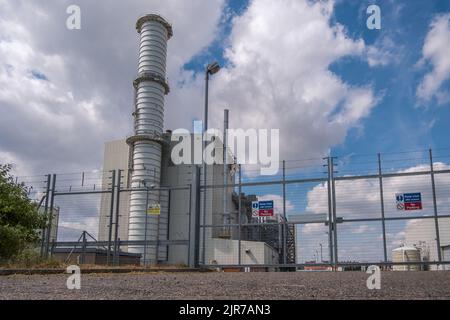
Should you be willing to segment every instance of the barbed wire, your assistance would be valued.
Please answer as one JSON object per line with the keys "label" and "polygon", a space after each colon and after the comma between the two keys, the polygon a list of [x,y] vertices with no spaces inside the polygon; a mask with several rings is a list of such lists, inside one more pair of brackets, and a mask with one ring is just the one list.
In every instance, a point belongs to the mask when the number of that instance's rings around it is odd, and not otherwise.
{"label": "barbed wire", "polygon": [[[65,172],[56,173],[56,187],[61,190],[75,190],[79,191],[91,189],[100,190],[104,190],[109,188],[107,181],[111,176],[111,171],[98,169],[74,172]],[[382,172],[393,172],[423,165],[430,165],[430,159],[428,155],[429,149],[418,149],[416,150],[401,150],[393,152],[387,152],[381,153],[381,160]],[[357,154],[353,153],[348,155],[334,156],[333,157],[337,163],[335,164],[336,176],[348,175],[355,174],[353,175],[373,174],[378,172],[378,153]],[[305,177],[322,177],[327,175],[326,168],[328,157],[312,157],[308,158],[290,159],[284,160],[285,168],[286,178]],[[282,166],[283,160],[280,159],[278,171],[275,175],[268,176],[264,176],[260,174],[262,166],[256,165],[242,165],[241,168],[244,181],[263,181],[282,179]],[[22,183],[30,189],[30,193],[45,191],[48,174],[37,174],[35,175],[19,175],[14,177],[15,182]],[[433,155],[433,162],[448,162],[444,160],[450,159],[450,147],[432,149]],[[240,174],[237,171],[236,177]],[[419,152],[423,155],[418,156]]]}

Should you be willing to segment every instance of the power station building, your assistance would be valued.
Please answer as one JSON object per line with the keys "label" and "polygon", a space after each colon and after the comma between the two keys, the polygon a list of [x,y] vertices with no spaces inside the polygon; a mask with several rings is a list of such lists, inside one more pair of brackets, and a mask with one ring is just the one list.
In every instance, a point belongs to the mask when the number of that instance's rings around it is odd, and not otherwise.
{"label": "power station building", "polygon": [[[165,142],[162,149],[161,170],[161,178],[159,186],[168,188],[167,192],[159,191],[159,198],[155,201],[161,206],[161,213],[157,215],[148,215],[147,219],[151,217],[155,219],[157,228],[147,233],[147,240],[150,240],[150,232],[159,233],[158,239],[181,240],[192,238],[195,231],[194,211],[195,195],[187,189],[178,190],[177,187],[195,186],[195,173],[197,165],[190,165],[186,164],[174,165],[170,159],[171,151],[174,143],[169,141],[171,133],[166,133],[162,135]],[[122,188],[131,188],[131,178],[133,169],[130,154],[130,147],[124,139],[105,143],[104,162],[104,171],[122,169]],[[207,190],[206,199],[206,225],[219,225],[223,223],[224,204],[223,199],[224,188],[212,188]],[[130,235],[130,199],[133,191],[121,192],[118,238],[125,240],[133,239]],[[110,199],[108,195],[104,195],[101,200],[98,241],[107,241],[109,234]],[[187,263],[187,248],[183,246],[173,246],[170,250],[169,257],[159,254],[157,261],[168,261],[173,264]],[[209,165],[207,169],[207,185],[223,185],[223,165]],[[238,217],[236,203],[236,194],[233,202],[233,190],[230,186],[227,191],[226,202],[230,212],[229,223],[237,223]],[[237,238],[237,228],[230,234],[223,234],[217,227],[212,230],[207,228],[205,237]],[[228,180],[230,185],[234,183],[234,176],[228,173]],[[148,257],[149,263],[156,262],[156,257],[152,258]],[[104,185],[110,182],[106,175],[103,180]],[[142,182],[137,188],[143,188]],[[145,234],[139,240],[145,240]],[[130,248],[121,248],[131,252]],[[143,214],[147,211],[144,207]],[[205,247],[209,246],[207,241]],[[149,205],[151,201],[149,196]]]}
{"label": "power station building", "polygon": [[[173,164],[171,157],[172,150],[177,142],[172,141],[172,131],[164,131],[164,97],[170,90],[166,78],[166,58],[167,42],[173,34],[172,26],[160,15],[150,14],[137,19],[136,28],[140,36],[138,75],[133,84],[135,89],[134,134],[125,139],[105,143],[103,171],[121,169],[121,188],[128,190],[120,193],[120,204],[117,237],[122,240],[136,241],[181,240],[190,239],[190,246],[180,245],[144,246],[135,244],[119,248],[130,253],[141,254],[143,263],[192,264],[195,253],[195,243],[200,243],[202,261],[206,264],[237,264],[239,238],[241,242],[241,259],[243,264],[277,264],[279,260],[279,249],[270,245],[271,241],[261,241],[251,232],[243,228],[240,235],[237,227],[224,227],[223,224],[237,224],[239,220],[243,223],[251,221],[250,205],[244,201],[246,195],[241,195],[241,212],[238,212],[238,196],[234,191],[235,177],[230,165],[215,164],[206,166],[207,185],[232,185],[226,188],[207,188],[201,192],[201,198],[206,197],[205,209],[200,222],[196,221],[194,215],[196,202],[195,193],[188,189],[179,190],[175,187],[185,186],[196,187],[198,171],[196,164]],[[103,195],[101,201],[98,241],[107,241],[110,234],[110,195]],[[202,144],[202,134],[191,134],[192,146]],[[221,227],[202,227],[200,234],[195,237],[196,222],[206,226],[221,225]],[[217,151],[223,149],[223,145],[219,138],[212,141]],[[148,210],[153,204],[160,208],[158,214],[148,214]],[[106,175],[103,179],[104,186],[111,182]],[[270,238],[275,241],[280,236],[274,232]],[[203,207],[203,199],[199,206]]]}

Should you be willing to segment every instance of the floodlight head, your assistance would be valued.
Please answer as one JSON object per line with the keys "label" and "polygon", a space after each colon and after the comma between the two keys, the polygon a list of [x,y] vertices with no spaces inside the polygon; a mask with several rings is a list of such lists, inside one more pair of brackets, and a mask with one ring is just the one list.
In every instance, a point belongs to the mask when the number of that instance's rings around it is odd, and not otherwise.
{"label": "floodlight head", "polygon": [[207,67],[207,73],[211,74],[212,75],[216,73],[220,70],[220,65],[216,62],[214,62],[210,64]]}

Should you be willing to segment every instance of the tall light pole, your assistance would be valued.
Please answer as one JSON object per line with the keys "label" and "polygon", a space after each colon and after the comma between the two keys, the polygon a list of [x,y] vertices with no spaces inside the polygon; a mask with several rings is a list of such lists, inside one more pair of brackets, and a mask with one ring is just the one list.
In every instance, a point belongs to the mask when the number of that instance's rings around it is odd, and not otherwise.
{"label": "tall light pole", "polygon": [[[208,111],[209,89],[209,81],[210,75],[217,73],[220,69],[220,65],[216,62],[208,64],[205,70],[205,102],[204,113],[203,134],[208,130]],[[203,184],[204,188],[203,207],[203,255],[202,253],[203,259],[203,263],[205,263],[205,235],[206,228],[205,230],[206,220],[206,200],[207,168],[205,160],[203,158],[203,154],[206,147],[206,141],[203,141],[202,159],[203,161]]]}
{"label": "tall light pole", "polygon": [[205,99],[204,120],[204,131],[205,133],[208,128],[208,108],[209,88],[209,81],[210,75],[212,75],[216,73],[220,70],[220,66],[217,62],[213,62],[206,67],[205,72]]}

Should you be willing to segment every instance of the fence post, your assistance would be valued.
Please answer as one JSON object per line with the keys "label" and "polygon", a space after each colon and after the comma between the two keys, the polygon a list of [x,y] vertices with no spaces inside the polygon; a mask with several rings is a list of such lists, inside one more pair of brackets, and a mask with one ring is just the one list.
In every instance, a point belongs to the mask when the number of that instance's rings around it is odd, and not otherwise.
{"label": "fence post", "polygon": [[[207,182],[206,178],[207,170],[207,166],[205,161],[203,164],[203,178],[202,176],[203,184],[203,193],[202,214],[203,212],[202,221],[203,226],[202,235],[202,260],[203,264],[206,264],[206,223],[207,225],[206,221],[207,191],[207,187],[206,189]],[[211,234],[212,236],[212,231]]]}
{"label": "fence post", "polygon": [[200,234],[201,232],[200,227],[201,211],[200,213],[201,207],[200,203],[201,199],[201,194],[200,183],[200,167],[197,166],[195,172],[196,172],[195,177],[195,218],[194,241],[194,265],[196,268],[199,267],[200,257]]}
{"label": "fence post", "polygon": [[122,170],[117,170],[117,186],[116,195],[117,193],[116,199],[115,226],[114,243],[113,264],[117,266],[118,260],[118,251],[120,250],[119,243],[118,230],[119,232],[119,223],[120,203],[120,199],[121,179],[121,174]]}
{"label": "fence post", "polygon": [[[432,149],[429,149],[430,169],[431,177],[432,189],[433,201],[434,213],[434,217],[436,233],[436,241],[438,257],[438,261],[441,262],[442,260],[441,251],[440,238],[440,234],[438,217],[438,213],[436,195],[435,181],[434,174],[434,167],[433,160]],[[438,264],[438,268],[439,270],[439,266]]]}
{"label": "fence post", "polygon": [[53,216],[54,202],[54,195],[56,180],[56,174],[53,174],[52,177],[51,195],[50,198],[50,211],[48,215],[48,224],[46,238],[45,253],[45,257],[47,260],[48,256],[50,247],[50,241],[52,225]]}
{"label": "fence post", "polygon": [[107,260],[107,265],[110,265],[111,248],[112,240],[112,231],[113,219],[114,211],[114,207],[115,185],[115,174],[116,174],[115,170],[111,170],[111,194],[110,211],[108,231],[108,239]]}
{"label": "fence post", "polygon": [[287,262],[287,227],[288,229],[286,214],[286,183],[285,164],[285,160],[283,160],[282,163],[282,184],[283,204],[283,222],[282,226],[283,234],[283,262],[286,266]]}
{"label": "fence post", "polygon": [[[155,259],[155,263],[157,264],[159,260],[160,256],[159,257],[160,239],[160,222],[161,214],[160,214],[156,216],[157,224],[157,231],[156,242]],[[158,202],[161,203],[161,188],[158,193]],[[167,223],[168,228],[169,227],[169,223]],[[168,252],[167,250],[166,252]]]}
{"label": "fence post", "polygon": [[[148,212],[147,214],[148,206],[149,189],[146,184],[145,182],[144,186],[146,187],[146,198],[145,213],[144,211],[145,216],[145,220],[144,241],[144,267],[148,266],[147,265],[147,236],[148,218]],[[158,229],[159,227],[159,223],[157,227]],[[158,246],[156,249],[157,252],[158,248]],[[156,255],[157,257],[157,253],[156,251]]]}
{"label": "fence post", "polygon": [[121,241],[119,237],[117,239],[117,251],[118,253],[116,258],[117,264],[117,266],[120,266],[120,245],[121,247],[120,241]]}
{"label": "fence post", "polygon": [[54,238],[52,241],[52,243],[50,251],[50,257],[53,257],[54,250],[56,246],[56,242]]}
{"label": "fence post", "polygon": [[[172,189],[170,188],[168,189],[167,190],[167,231],[165,236],[165,240],[170,240],[170,219],[171,205]],[[170,245],[165,245],[165,259],[168,263],[169,259]],[[161,193],[159,197],[160,198],[160,202],[159,203],[161,209],[161,201],[162,203],[161,197]],[[190,200],[189,202],[189,207],[190,205]],[[189,254],[189,250],[187,250],[188,252]],[[161,210],[160,213],[161,215]]]}
{"label": "fence post", "polygon": [[330,170],[331,174],[332,190],[332,203],[333,227],[334,249],[334,266],[336,271],[337,271],[338,263],[338,256],[337,225],[336,203],[336,192],[335,188],[334,169],[334,161],[335,157],[330,157],[330,166],[331,166]]}
{"label": "fence post", "polygon": [[333,241],[332,237],[333,227],[332,204],[331,182],[331,176],[330,169],[331,171],[330,157],[326,157],[328,158],[323,158],[327,160],[327,165],[325,165],[327,168],[328,179],[327,183],[328,205],[328,234],[329,248],[330,264],[333,264],[334,260],[333,250]]}
{"label": "fence post", "polygon": [[86,231],[83,231],[82,236],[82,247],[81,262],[79,263],[83,264],[85,263],[86,247]]}
{"label": "fence post", "polygon": [[238,165],[239,171],[239,177],[238,194],[239,198],[238,199],[238,264],[240,267],[241,263],[241,203],[242,183],[242,171],[241,164]]}
{"label": "fence post", "polygon": [[[188,221],[188,251],[187,249],[188,255],[187,259],[188,263],[188,267],[192,267],[191,262],[191,237],[192,217],[192,184],[193,183],[189,184],[189,202]],[[169,194],[169,209],[170,207],[170,192]],[[170,216],[170,209],[169,211],[169,218]]]}
{"label": "fence post", "polygon": [[[47,176],[46,187],[45,198],[44,215],[47,219],[50,191],[51,175],[49,174]],[[44,257],[44,252],[46,236],[47,230],[48,232],[47,221],[46,223],[42,228],[41,243],[41,247],[40,254],[41,258]]]}
{"label": "fence post", "polygon": [[387,248],[386,238],[385,217],[384,196],[383,185],[383,181],[381,165],[381,156],[379,152],[378,154],[378,166],[379,186],[380,192],[381,212],[382,224],[383,242],[384,262],[387,262]]}

